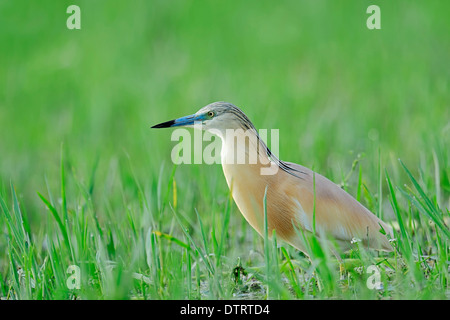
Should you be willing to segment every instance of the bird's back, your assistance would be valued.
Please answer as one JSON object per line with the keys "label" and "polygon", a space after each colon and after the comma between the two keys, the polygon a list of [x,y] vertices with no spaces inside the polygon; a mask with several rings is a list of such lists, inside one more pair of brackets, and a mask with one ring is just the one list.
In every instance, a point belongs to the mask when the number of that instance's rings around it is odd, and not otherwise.
{"label": "bird's back", "polygon": [[286,162],[287,168],[293,170],[301,177],[294,176],[287,171],[281,172],[277,178],[279,182],[279,187],[294,201],[300,226],[305,230],[313,233],[313,222],[315,218],[315,230],[317,234],[325,236],[329,235],[339,242],[344,249],[348,248],[352,240],[358,239],[365,245],[371,248],[389,251],[393,249],[388,240],[392,237],[392,228],[376,216],[343,189],[325,177],[307,168],[297,164]]}
{"label": "bird's back", "polygon": [[[344,190],[323,176],[309,169],[297,164],[284,162],[284,170],[279,169],[274,175],[261,175],[259,165],[239,165],[227,164],[223,165],[228,184],[233,191],[233,197],[241,212],[254,229],[263,235],[263,202],[266,185],[267,187],[267,210],[269,234],[275,229],[278,238],[286,241],[300,250],[305,251],[305,246],[302,239],[295,228],[311,233],[315,231],[321,237],[332,237],[340,245],[341,249],[346,250],[350,247],[352,240],[359,239],[366,246],[380,250],[391,251],[392,247],[388,241],[392,236],[392,231],[390,227],[361,204]],[[382,228],[386,233],[379,232]]]}

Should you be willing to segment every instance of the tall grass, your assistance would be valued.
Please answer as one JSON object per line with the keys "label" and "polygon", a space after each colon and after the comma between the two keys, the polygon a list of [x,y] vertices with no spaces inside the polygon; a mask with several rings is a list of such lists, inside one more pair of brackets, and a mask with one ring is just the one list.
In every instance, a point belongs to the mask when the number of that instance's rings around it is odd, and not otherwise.
{"label": "tall grass", "polygon": [[[448,264],[449,258],[448,213],[440,209],[405,165],[399,163],[415,189],[395,186],[386,169],[385,176],[391,208],[395,214],[394,225],[393,253],[378,253],[362,248],[357,241],[349,253],[341,253],[342,261],[337,260],[331,253],[328,242],[322,242],[314,234],[308,235],[298,231],[308,244],[308,258],[277,240],[275,231],[269,236],[266,210],[264,238],[253,234],[256,252],[254,257],[245,257],[238,244],[240,240],[229,226],[231,218],[233,203],[229,193],[226,202],[218,206],[220,217],[214,224],[203,213],[193,208],[194,220],[173,205],[178,202],[173,175],[159,184],[168,186],[172,196],[171,201],[165,194],[160,206],[165,208],[165,231],[155,229],[156,221],[144,221],[124,202],[122,223],[105,220],[97,216],[101,211],[107,212],[109,204],[98,207],[85,195],[86,187],[77,180],[76,201],[53,203],[39,192],[39,197],[46,209],[47,223],[36,230],[28,224],[14,186],[10,185],[10,201],[3,191],[0,200],[2,212],[2,224],[7,230],[7,263],[3,262],[3,268],[0,286],[2,297],[11,299],[206,299],[240,298],[245,297],[276,299],[318,298],[373,299],[377,298],[446,299],[448,292]],[[81,288],[70,289],[67,284],[70,274],[69,265],[77,265],[81,271]],[[377,266],[382,284],[375,288],[368,286],[370,266]],[[65,183],[76,179],[73,174],[67,175],[62,156],[61,171],[61,194],[64,198]],[[147,201],[142,200],[138,211],[143,210]],[[342,262],[344,270],[338,270]],[[149,191],[142,189],[144,196]],[[68,213],[64,219],[64,209]]]}
{"label": "tall grass", "polygon": [[[1,1],[0,7],[0,196],[0,297],[8,299],[295,299],[449,299],[449,129],[449,43],[448,4],[441,1],[401,1],[381,3],[382,30],[370,31],[365,26],[367,2],[289,1],[275,8],[270,0],[253,3],[238,1],[198,3],[194,1],[138,1],[132,6],[124,2],[98,1],[79,1],[82,13],[82,29],[74,32],[65,27],[67,1]],[[217,99],[229,101],[241,107],[258,128],[280,129],[280,158],[305,165],[330,178],[394,227],[393,253],[366,251],[357,241],[349,252],[331,254],[327,243],[298,231],[308,244],[308,257],[279,240],[269,229],[262,238],[248,224],[235,206],[219,165],[172,165],[170,131],[150,131],[150,125],[190,113]],[[80,289],[68,287],[73,265],[80,268]],[[381,284],[371,289],[369,284],[374,271],[379,270]]]}

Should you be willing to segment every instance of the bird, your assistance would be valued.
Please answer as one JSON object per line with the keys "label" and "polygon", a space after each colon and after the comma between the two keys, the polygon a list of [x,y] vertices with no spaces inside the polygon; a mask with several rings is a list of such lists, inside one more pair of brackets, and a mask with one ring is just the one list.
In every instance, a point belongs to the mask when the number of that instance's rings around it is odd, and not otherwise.
{"label": "bird", "polygon": [[393,250],[391,243],[393,237],[392,228],[369,210],[342,188],[324,176],[299,164],[283,161],[270,151],[253,124],[241,109],[231,103],[219,101],[207,105],[191,115],[168,121],[152,126],[152,128],[185,127],[199,128],[216,135],[221,139],[222,147],[220,157],[224,175],[235,203],[246,220],[262,237],[267,231],[270,238],[275,230],[276,239],[280,239],[309,256],[307,236],[315,236],[331,245],[336,256],[337,249],[343,252],[350,250],[356,241],[368,248],[388,252]]}

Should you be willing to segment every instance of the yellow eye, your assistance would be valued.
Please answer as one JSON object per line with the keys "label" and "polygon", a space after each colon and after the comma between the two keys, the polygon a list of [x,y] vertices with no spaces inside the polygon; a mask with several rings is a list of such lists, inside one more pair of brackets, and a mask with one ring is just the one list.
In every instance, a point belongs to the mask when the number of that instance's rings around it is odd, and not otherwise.
{"label": "yellow eye", "polygon": [[215,116],[213,115],[215,115],[213,111],[209,111],[208,114],[208,116],[211,118]]}

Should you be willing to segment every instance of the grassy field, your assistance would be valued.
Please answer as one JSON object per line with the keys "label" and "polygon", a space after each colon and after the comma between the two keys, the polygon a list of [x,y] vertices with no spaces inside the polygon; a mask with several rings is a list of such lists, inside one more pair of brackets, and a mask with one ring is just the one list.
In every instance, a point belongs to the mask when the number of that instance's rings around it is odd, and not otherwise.
{"label": "grassy field", "polygon": [[[270,1],[75,1],[81,7],[81,30],[68,30],[66,9],[73,1],[48,1],[0,0],[0,298],[5,299],[444,299],[449,299],[450,115],[450,24],[448,18],[450,3],[442,1],[286,1],[281,4]],[[356,247],[345,255],[345,271],[341,277],[338,263],[316,239],[310,239],[310,259],[282,242],[261,237],[246,223],[230,196],[220,165],[173,165],[170,156],[175,142],[170,141],[171,130],[151,130],[150,125],[192,113],[212,101],[228,101],[242,108],[257,128],[280,129],[280,159],[305,165],[335,181],[372,211],[394,226],[393,253],[380,253]],[[381,30],[368,30],[366,8],[373,3],[381,7]],[[371,267],[378,266],[381,284],[371,288]],[[72,287],[72,270],[79,271],[80,288]]]}

